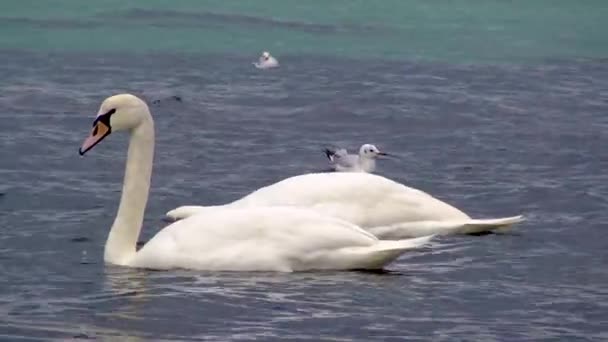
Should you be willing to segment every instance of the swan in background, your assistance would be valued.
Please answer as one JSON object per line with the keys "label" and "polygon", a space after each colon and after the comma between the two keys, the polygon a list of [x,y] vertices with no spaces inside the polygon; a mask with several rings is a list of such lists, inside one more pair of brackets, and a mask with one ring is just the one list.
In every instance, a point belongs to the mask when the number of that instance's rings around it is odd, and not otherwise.
{"label": "swan in background", "polygon": [[108,263],[125,266],[156,269],[183,268],[187,269],[225,271],[283,271],[371,269],[380,269],[409,249],[421,246],[430,240],[431,236],[421,238],[396,241],[381,241],[371,234],[350,223],[305,209],[289,207],[277,207],[206,210],[204,214],[191,217],[171,224],[160,231],[137,252],[136,243],[141,230],[150,187],[154,150],[154,123],[146,103],[137,97],[129,94],[120,94],[108,98],[101,104],[90,135],[86,138],[79,151],[82,156],[114,131],[128,131],[130,136],[124,181],[119,208],[105,245],[104,260]]}
{"label": "swan in background", "polygon": [[279,61],[278,63],[277,59],[270,55],[270,53],[266,51],[265,50],[259,58],[257,63],[253,63],[257,69],[265,69],[274,68],[279,66]]}
{"label": "swan in background", "polygon": [[219,208],[250,208],[279,205],[306,208],[350,222],[366,230],[381,239],[398,239],[427,236],[433,234],[472,234],[490,232],[498,229],[503,230],[513,224],[523,221],[523,215],[492,219],[473,219],[462,211],[424,192],[401,184],[375,174],[365,173],[333,173],[314,173],[291,177],[259,189],[240,199],[225,205],[204,207],[192,205],[179,207],[170,211],[166,215],[169,219],[178,220]]}
{"label": "swan in background", "polygon": [[366,172],[371,173],[375,171],[376,165],[376,159],[381,156],[387,156],[388,154],[380,151],[375,145],[369,144],[365,144],[360,147],[358,155],[348,153],[346,149],[336,149],[325,148],[324,152],[329,160],[332,170],[340,172]]}

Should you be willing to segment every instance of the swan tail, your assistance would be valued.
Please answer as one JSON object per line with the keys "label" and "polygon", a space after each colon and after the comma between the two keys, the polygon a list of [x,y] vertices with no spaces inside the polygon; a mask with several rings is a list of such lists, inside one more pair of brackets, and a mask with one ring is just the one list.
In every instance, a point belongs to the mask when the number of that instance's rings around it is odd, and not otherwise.
{"label": "swan tail", "polygon": [[516,216],[502,218],[488,219],[472,219],[469,221],[464,223],[462,227],[459,229],[459,233],[464,234],[476,234],[495,231],[503,231],[506,229],[510,228],[511,225],[522,222],[526,219],[521,214]]}
{"label": "swan tail", "polygon": [[372,246],[344,248],[340,253],[350,265],[344,268],[368,270],[378,270],[392,262],[407,251],[411,249],[415,249],[423,246],[430,242],[434,235],[416,238],[399,240],[381,240]]}
{"label": "swan tail", "polygon": [[438,221],[420,221],[406,222],[393,225],[384,226],[368,227],[366,230],[381,239],[390,240],[397,240],[407,238],[419,237],[436,234],[441,235],[466,234],[481,234],[505,231],[513,224],[524,221],[524,217],[520,215],[511,217],[491,219],[465,219]]}

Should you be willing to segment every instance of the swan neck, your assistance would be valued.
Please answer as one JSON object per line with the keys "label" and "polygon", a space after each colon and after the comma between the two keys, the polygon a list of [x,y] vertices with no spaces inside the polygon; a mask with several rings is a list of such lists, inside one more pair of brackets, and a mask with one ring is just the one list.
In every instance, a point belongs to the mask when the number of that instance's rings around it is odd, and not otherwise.
{"label": "swan neck", "polygon": [[149,193],[154,151],[154,127],[151,115],[148,120],[144,120],[142,124],[131,130],[128,152],[126,162],[126,167],[121,198],[117,214],[106,243],[104,256],[105,262],[126,266],[136,253],[136,244],[142,227],[144,215]]}

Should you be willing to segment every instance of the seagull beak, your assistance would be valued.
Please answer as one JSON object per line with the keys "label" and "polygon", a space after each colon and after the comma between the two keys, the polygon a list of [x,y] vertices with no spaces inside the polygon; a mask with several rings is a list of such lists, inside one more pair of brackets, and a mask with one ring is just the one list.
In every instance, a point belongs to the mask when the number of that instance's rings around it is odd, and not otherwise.
{"label": "seagull beak", "polygon": [[91,149],[100,142],[107,136],[111,133],[111,127],[103,121],[106,120],[100,120],[102,117],[98,117],[93,124],[93,127],[90,134],[84,141],[82,145],[79,150],[79,155],[84,155],[87,151]]}
{"label": "seagull beak", "polygon": [[379,152],[378,155],[381,156],[392,156],[390,154],[383,152]]}

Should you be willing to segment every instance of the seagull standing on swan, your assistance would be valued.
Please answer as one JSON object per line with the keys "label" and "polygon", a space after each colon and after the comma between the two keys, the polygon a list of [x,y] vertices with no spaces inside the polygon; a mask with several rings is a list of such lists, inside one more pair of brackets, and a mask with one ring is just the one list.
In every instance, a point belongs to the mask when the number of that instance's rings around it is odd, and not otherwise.
{"label": "seagull standing on swan", "polygon": [[335,171],[342,172],[366,172],[371,173],[375,171],[376,165],[376,159],[381,156],[387,156],[388,154],[380,151],[375,145],[369,144],[365,144],[360,147],[358,155],[348,154],[347,149],[341,149],[335,150],[328,148],[324,150],[327,157],[329,159],[331,168]]}
{"label": "seagull standing on swan", "polygon": [[421,246],[430,240],[430,236],[417,239],[394,241],[381,241],[371,234],[350,223],[301,208],[277,207],[207,210],[202,214],[171,224],[160,231],[136,252],[136,243],[141,230],[150,187],[154,150],[154,123],[146,103],[135,96],[128,94],[120,94],[108,98],[101,104],[90,135],[86,138],[79,151],[82,156],[114,131],[129,131],[130,137],[124,181],[119,208],[105,245],[104,262],[124,266],[157,269],[171,269],[178,268],[221,271],[283,271],[371,269],[379,269],[394,260],[409,249]]}

